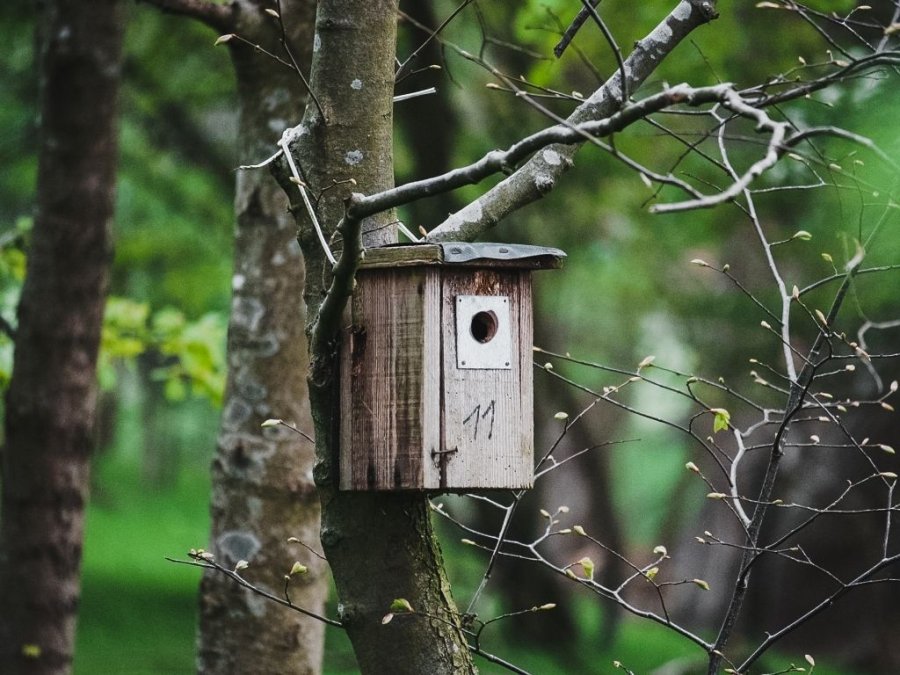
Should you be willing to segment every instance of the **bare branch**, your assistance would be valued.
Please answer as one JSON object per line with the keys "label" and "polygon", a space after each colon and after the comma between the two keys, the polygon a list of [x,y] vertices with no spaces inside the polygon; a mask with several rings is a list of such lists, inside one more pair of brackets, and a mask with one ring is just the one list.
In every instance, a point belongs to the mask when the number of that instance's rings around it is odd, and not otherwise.
{"label": "bare branch", "polygon": [[268,600],[297,612],[331,626],[341,628],[345,627],[341,622],[318,614],[294,604],[289,598],[283,599],[246,580],[235,570],[228,569],[220,564],[209,554],[202,551],[192,551],[188,554],[191,560],[182,560],[169,557],[164,558],[169,562],[214,570],[233,580],[238,585]]}
{"label": "bare branch", "polygon": [[[472,0],[465,0],[435,29],[429,32],[428,37],[401,63],[398,66],[395,73],[395,82],[398,84],[417,71],[409,72],[409,66],[419,55],[424,48],[444,30],[454,18],[472,2]],[[400,11],[399,14],[402,18],[412,22],[410,18],[404,12]],[[418,28],[418,22],[415,22]]]}
{"label": "bare branch", "polygon": [[591,16],[600,29],[604,37],[608,43],[615,57],[619,71],[622,84],[621,99],[623,106],[630,96],[627,74],[622,53],[612,33],[606,25],[595,8],[596,3],[592,3],[587,0],[582,0],[583,7]]}
{"label": "bare branch", "polygon": [[289,166],[291,173],[291,182],[297,185],[311,222],[313,225],[322,248],[325,255],[331,264],[335,265],[336,261],[325,239],[323,232],[312,204],[307,193],[304,183],[301,178],[295,162],[289,148],[289,144],[295,137],[294,133],[297,127],[286,129],[280,141],[280,145]]}
{"label": "bare branch", "polygon": [[283,17],[281,5],[281,0],[275,0],[278,8],[277,17],[281,33],[280,42],[292,65],[293,69],[299,77],[304,87],[323,119],[328,119],[319,101],[308,80],[295,57],[293,52],[289,45],[287,32]]}
{"label": "bare branch", "polygon": [[554,48],[554,53],[557,58],[560,58],[577,33],[590,15],[590,9],[594,8],[599,4],[600,0],[590,0],[590,4],[585,0],[584,6],[580,10],[570,25],[566,30],[558,43]]}
{"label": "bare branch", "polygon": [[310,378],[314,381],[323,374],[320,369],[329,370],[328,361],[333,357],[341,319],[346,302],[352,293],[355,282],[355,275],[360,263],[363,251],[362,236],[362,218],[354,218],[348,214],[337,227],[337,232],[343,237],[343,247],[340,258],[334,266],[332,280],[312,328],[310,342],[310,353],[313,357],[310,368]]}
{"label": "bare branch", "polygon": [[654,213],[669,213],[713,207],[732,200],[744,193],[753,181],[776,164],[781,157],[796,145],[814,136],[827,135],[846,139],[858,143],[871,150],[892,168],[897,168],[896,164],[869,139],[835,127],[817,127],[790,134],[791,125],[786,122],[775,122],[760,109],[748,104],[736,91],[723,105],[742,116],[757,119],[759,129],[769,129],[771,133],[764,157],[753,163],[742,175],[732,174],[733,182],[726,188],[715,194],[675,203],[654,205],[649,209]]}
{"label": "bare branch", "polygon": [[[551,146],[548,151],[534,156],[516,172],[460,211],[452,215],[431,232],[428,237],[430,241],[453,240],[473,240],[511,213],[540,198],[555,186],[556,181],[570,166],[578,145],[570,146]],[[626,84],[629,91],[635,91],[679,43],[696,28],[712,20],[717,16],[713,2],[707,2],[682,0],[664,20],[648,35],[637,43],[634,50],[625,61],[624,70],[628,77]],[[620,104],[623,87],[621,72],[617,71],[567,118],[567,123],[574,126],[609,117]]]}
{"label": "bare branch", "polygon": [[[529,165],[539,157],[542,162],[559,165],[563,162],[559,149],[583,143],[585,138],[593,139],[610,135],[651,114],[674,104],[700,105],[721,100],[734,91],[727,85],[692,89],[684,85],[679,85],[633,104],[606,118],[574,125],[558,125],[544,129],[520,140],[504,151],[491,151],[474,163],[431,178],[415,181],[369,196],[359,194],[353,196],[348,211],[355,218],[365,217],[399,205],[452,190],[465,185],[477,183],[495,173],[511,171],[516,164],[530,156]],[[538,189],[551,189],[553,178],[542,173],[534,178]],[[436,238],[433,230],[426,239],[432,241]],[[534,155],[540,150],[544,151],[538,155]]]}
{"label": "bare branch", "polygon": [[896,555],[889,558],[884,558],[849,582],[840,586],[839,588],[816,605],[790,623],[774,633],[769,633],[767,637],[739,667],[738,672],[747,672],[750,666],[755,662],[776,642],[817,615],[833,606],[836,601],[852,589],[872,581],[891,582],[896,580],[871,580],[875,574],[900,560],[900,555]]}
{"label": "bare branch", "polygon": [[[748,529],[747,542],[751,548],[744,552],[740,565],[740,572],[734,587],[734,592],[724,616],[714,644],[715,651],[711,653],[708,673],[717,673],[722,659],[722,653],[732,633],[733,628],[741,612],[747,588],[747,579],[751,567],[757,556],[756,549],[760,532],[767,513],[784,452],[784,445],[791,421],[801,409],[819,365],[819,355],[827,342],[827,333],[820,331],[809,351],[805,364],[796,378],[792,380],[789,396],[784,408],[785,414],[771,445],[768,464],[766,468]],[[842,305],[858,265],[848,270],[843,283],[838,290],[827,315],[825,325],[832,325]]]}

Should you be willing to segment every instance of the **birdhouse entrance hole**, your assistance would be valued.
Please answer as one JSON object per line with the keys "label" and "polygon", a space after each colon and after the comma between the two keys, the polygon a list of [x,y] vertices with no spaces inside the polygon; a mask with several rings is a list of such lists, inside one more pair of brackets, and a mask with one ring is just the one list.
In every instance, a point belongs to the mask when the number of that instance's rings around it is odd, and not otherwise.
{"label": "birdhouse entrance hole", "polygon": [[491,341],[497,333],[497,318],[495,313],[491,311],[482,311],[477,313],[472,318],[471,329],[472,336],[480,343],[486,343]]}

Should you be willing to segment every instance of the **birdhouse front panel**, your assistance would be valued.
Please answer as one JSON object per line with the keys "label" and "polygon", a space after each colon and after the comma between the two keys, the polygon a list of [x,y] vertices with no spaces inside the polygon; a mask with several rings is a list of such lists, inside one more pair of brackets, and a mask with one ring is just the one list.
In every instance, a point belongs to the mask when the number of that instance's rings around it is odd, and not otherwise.
{"label": "birdhouse front panel", "polygon": [[529,272],[513,269],[471,269],[445,270],[442,279],[443,352],[442,367],[443,410],[439,486],[467,489],[498,487],[513,488],[530,487],[533,479],[531,287]]}
{"label": "birdhouse front panel", "polygon": [[533,477],[532,344],[531,270],[558,266],[562,251],[496,244],[453,244],[386,247],[367,250],[348,310],[341,348],[341,370],[339,488],[345,490],[419,490],[448,492],[478,489],[518,489],[532,486]]}

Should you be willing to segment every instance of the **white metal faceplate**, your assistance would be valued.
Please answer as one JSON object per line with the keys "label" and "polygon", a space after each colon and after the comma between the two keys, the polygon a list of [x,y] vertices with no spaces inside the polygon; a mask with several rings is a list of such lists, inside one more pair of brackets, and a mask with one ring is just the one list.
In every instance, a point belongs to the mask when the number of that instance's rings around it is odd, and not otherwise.
{"label": "white metal faceplate", "polygon": [[510,369],[512,364],[510,312],[508,296],[483,296],[461,295],[456,297],[456,340],[457,366],[461,369]]}

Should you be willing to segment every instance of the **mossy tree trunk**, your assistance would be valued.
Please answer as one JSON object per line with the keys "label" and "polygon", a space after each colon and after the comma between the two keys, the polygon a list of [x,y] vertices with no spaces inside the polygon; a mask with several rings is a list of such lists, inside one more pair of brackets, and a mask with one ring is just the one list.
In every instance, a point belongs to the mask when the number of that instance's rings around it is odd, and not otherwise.
{"label": "mossy tree trunk", "polygon": [[[235,241],[233,291],[228,337],[228,379],[213,471],[210,548],[220,562],[231,567],[241,559],[250,562],[243,576],[258,586],[280,595],[284,577],[296,559],[307,566],[309,574],[293,577],[291,599],[302,607],[321,613],[329,589],[323,562],[305,549],[287,541],[290,536],[311,544],[318,538],[319,507],[312,475],[314,447],[304,438],[284,427],[262,429],[260,423],[269,418],[282,418],[311,433],[307,383],[308,358],[305,334],[304,266],[286,196],[266,170],[238,171],[235,196]],[[201,614],[199,636],[199,671],[205,673],[275,673],[305,675],[321,672],[325,627],[319,622],[263,600],[215,573],[205,575],[201,587]],[[228,44],[237,77],[239,114],[239,163],[251,165],[269,156],[282,130],[300,119],[307,93],[298,75],[245,43],[234,41]],[[228,30],[286,59],[278,20],[265,12],[273,4],[246,0],[230,4]],[[302,69],[308,69],[311,55],[315,3],[311,0],[281,0],[281,8],[290,49]]]}
{"label": "mossy tree trunk", "polygon": [[[321,613],[329,586],[322,561],[303,547],[287,542],[292,536],[307,544],[317,540],[320,514],[312,472],[314,449],[308,441],[285,427],[260,428],[265,419],[281,418],[308,432],[312,428],[307,385],[308,356],[305,335],[304,266],[286,196],[266,170],[238,171],[235,198],[236,215],[233,291],[228,337],[228,377],[213,472],[210,549],[220,563],[231,566],[244,559],[250,566],[241,574],[256,586],[281,595],[284,576],[296,560],[308,567],[309,573],[292,581],[291,600],[315,613]],[[222,34],[236,35],[227,43],[237,78],[239,110],[239,163],[256,164],[270,155],[283,130],[300,120],[308,93],[299,74],[285,64],[293,62],[306,74],[312,56],[315,0],[236,0],[222,4],[205,0],[146,0],[161,10],[197,19]],[[325,626],[236,587],[230,580],[210,572],[204,576],[200,593],[199,670],[204,673],[277,673],[304,675],[321,671]]]}

